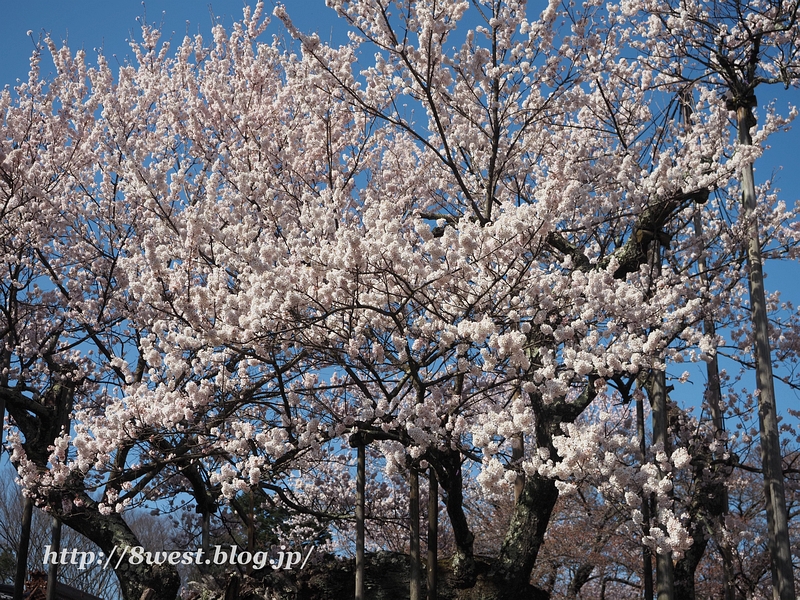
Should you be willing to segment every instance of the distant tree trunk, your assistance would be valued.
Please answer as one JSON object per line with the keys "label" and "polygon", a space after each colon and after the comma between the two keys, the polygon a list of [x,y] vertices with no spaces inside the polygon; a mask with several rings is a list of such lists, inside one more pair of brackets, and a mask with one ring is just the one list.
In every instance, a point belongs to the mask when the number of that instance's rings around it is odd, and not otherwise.
{"label": "distant tree trunk", "polygon": [[435,469],[431,466],[428,471],[429,479],[428,515],[427,560],[428,565],[427,572],[427,588],[428,596],[427,600],[437,600],[438,596],[438,515],[439,511],[438,492],[438,482]]}
{"label": "distant tree trunk", "polygon": [[[748,279],[755,349],[758,408],[761,441],[760,445],[768,524],[768,544],[770,552],[774,597],[781,600],[795,600],[792,559],[788,529],[788,517],[786,505],[775,393],[771,359],[771,353],[758,222],[755,214],[756,206],[756,195],[752,163],[742,169],[741,180],[743,194],[742,203],[742,217],[748,229],[747,256]],[[755,101],[753,96],[751,103],[745,99],[737,108],[737,130],[739,143],[743,145],[753,145],[749,129],[757,123],[751,108]]]}
{"label": "distant tree trunk", "polygon": [[410,543],[410,557],[411,561],[410,570],[410,600],[421,600],[422,591],[421,580],[420,539],[420,507],[419,484],[419,475],[417,470],[412,466],[409,475],[409,489]]}
{"label": "distant tree trunk", "polygon": [[[725,426],[722,408],[722,398],[718,358],[715,352],[706,364],[707,378],[706,398],[708,403],[714,429],[715,438],[721,435],[725,430]],[[732,551],[729,543],[725,541],[724,536],[718,535],[719,544],[723,561],[723,580],[724,600],[735,600],[734,569]],[[723,527],[729,508],[728,492],[724,482],[718,485],[720,512],[717,520],[719,528]],[[704,321],[704,333],[711,337],[716,337],[716,328],[714,320],[711,316],[705,316]],[[705,285],[709,283],[706,262],[702,257],[699,261],[699,270],[701,279]],[[699,237],[702,233],[702,221],[699,211],[694,218],[695,232]],[[725,450],[715,452],[715,458],[721,458]]]}
{"label": "distant tree trunk", "polygon": [[210,545],[210,514],[207,510],[203,510],[201,517],[201,547],[203,551],[203,554],[208,554]]}
{"label": "distant tree trunk", "polygon": [[[58,561],[52,561],[49,565],[47,583],[46,600],[56,600],[56,588],[58,581]],[[57,555],[60,551],[61,535],[61,521],[54,515],[51,519],[51,551]]]}
{"label": "distant tree trunk", "polygon": [[[247,545],[247,550],[252,556],[255,551],[255,494],[251,492],[250,495],[250,502],[247,523],[248,536]],[[251,561],[246,568],[246,573],[251,576],[253,572],[253,565]]]}
{"label": "distant tree trunk", "polygon": [[[9,381],[8,375],[10,363],[10,352],[4,347],[0,349],[0,389],[4,389],[8,387]],[[6,400],[4,394],[0,394],[0,455],[2,455],[3,442],[4,436],[4,427],[6,407]]]}
{"label": "distant tree trunk", "polygon": [[[668,414],[665,371],[653,370],[650,375],[649,388],[652,406],[653,436],[653,442],[655,446],[661,445],[665,453],[669,456],[668,420]],[[672,552],[656,552],[656,593],[658,600],[675,600]]]}
{"label": "distant tree trunk", "polygon": [[21,533],[17,553],[17,559],[13,600],[23,600],[25,583],[27,576],[27,564],[32,523],[33,500],[29,497],[24,495],[23,506],[23,513],[21,525]]}
{"label": "distant tree trunk", "polygon": [[5,400],[4,396],[0,395],[0,456],[2,453],[4,434],[5,407]]}
{"label": "distant tree trunk", "polygon": [[[519,469],[519,465],[524,457],[524,439],[522,433],[516,433],[511,437],[512,463],[515,469]],[[516,504],[522,492],[524,485],[525,477],[524,473],[520,470],[514,483],[514,499]]]}
{"label": "distant tree trunk", "polygon": [[356,572],[355,587],[355,600],[365,600],[364,592],[365,588],[365,520],[365,445],[361,442],[357,447],[357,470],[356,493],[356,507],[355,511],[356,523],[356,549],[355,568]]}
{"label": "distant tree trunk", "polygon": [[[646,545],[642,543],[642,575],[644,600],[652,600],[654,591],[652,555],[651,549]],[[647,452],[645,429],[644,408],[644,399],[640,393],[636,399],[637,432],[639,441],[639,447],[643,461],[646,460]],[[640,493],[641,499],[642,525],[643,535],[649,535],[650,521],[650,499],[648,494],[643,491]]]}

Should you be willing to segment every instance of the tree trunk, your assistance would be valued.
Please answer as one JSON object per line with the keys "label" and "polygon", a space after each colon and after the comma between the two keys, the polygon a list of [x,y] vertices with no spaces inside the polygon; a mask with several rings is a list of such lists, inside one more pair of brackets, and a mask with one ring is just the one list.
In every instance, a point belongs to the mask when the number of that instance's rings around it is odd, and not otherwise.
{"label": "tree trunk", "polygon": [[518,501],[515,506],[511,521],[497,561],[498,566],[495,572],[495,578],[504,590],[500,598],[516,599],[530,595],[529,579],[546,531],[552,511],[558,498],[558,493],[554,480],[546,478],[535,473],[527,477]]}
{"label": "tree trunk", "polygon": [[356,549],[355,568],[356,572],[355,585],[355,600],[364,600],[365,582],[365,445],[362,443],[357,446],[357,474],[356,491],[357,491],[355,515],[356,519]]}
{"label": "tree trunk", "polygon": [[[515,469],[519,469],[519,465],[524,457],[524,439],[522,433],[516,433],[511,437],[512,463]],[[520,468],[517,474],[517,477],[514,483],[514,501],[517,502],[521,494],[524,487],[525,475]]]}
{"label": "tree trunk", "polygon": [[[180,587],[180,578],[175,567],[167,564],[157,565],[135,564],[130,561],[130,548],[140,546],[140,542],[119,513],[113,512],[107,515],[100,513],[94,500],[81,490],[68,495],[62,491],[58,493],[60,502],[56,502],[55,494],[48,499],[48,506],[59,508],[56,514],[63,523],[88,538],[100,547],[106,557],[110,556],[118,578],[124,600],[138,600],[149,588],[154,591],[153,600],[175,600]],[[73,508],[68,512],[61,512],[61,499],[69,498]]]}
{"label": "tree trunk", "polygon": [[[693,477],[696,484],[687,511],[689,518],[688,530],[692,538],[692,544],[675,566],[675,596],[682,600],[694,600],[696,596],[695,583],[695,574],[707,548],[711,528],[718,526],[727,511],[728,505],[725,484],[713,473],[709,479],[707,472],[711,470],[714,457],[710,451],[701,449],[692,459]],[[733,580],[724,585],[724,590],[733,589]],[[732,572],[732,562],[728,565]]]}
{"label": "tree trunk", "polygon": [[[648,545],[642,544],[642,572],[643,592],[645,600],[652,600],[654,591],[653,580],[653,574],[652,553]],[[645,433],[644,404],[644,399],[639,395],[636,399],[637,431],[642,461],[646,460],[647,453]],[[643,535],[649,535],[650,521],[650,503],[648,494],[641,490],[641,509],[643,522],[642,525]]]}
{"label": "tree trunk", "polygon": [[0,395],[0,455],[2,453],[4,434],[5,410],[5,397],[2,395]]}
{"label": "tree trunk", "polygon": [[438,492],[438,482],[435,469],[430,466],[429,471],[428,527],[427,549],[427,588],[428,596],[427,600],[437,600],[438,596],[438,515],[439,511]]}
{"label": "tree trunk", "polygon": [[[248,538],[247,541],[247,551],[252,555],[256,552],[255,545],[256,526],[255,523],[255,494],[250,491],[250,502],[247,523]],[[253,563],[249,562],[246,568],[246,573],[251,576],[253,572]]]}
{"label": "tree trunk", "polygon": [[566,597],[569,600],[577,600],[581,589],[589,580],[595,568],[595,565],[590,563],[584,563],[579,566],[571,580],[567,590]]}
{"label": "tree trunk", "polygon": [[210,513],[206,510],[204,510],[201,516],[202,520],[201,525],[201,547],[204,554],[208,553],[210,545]]}
{"label": "tree trunk", "polygon": [[33,502],[30,497],[24,495],[23,504],[23,513],[21,527],[21,533],[17,553],[17,559],[13,600],[23,600],[25,582],[27,577],[27,564],[32,523]]}
{"label": "tree trunk", "polygon": [[692,544],[685,552],[683,557],[674,566],[674,584],[675,596],[681,600],[695,600],[696,596],[695,581],[695,575],[697,567],[702,559],[709,539],[705,536],[705,524],[703,520],[704,515],[700,513],[699,518],[693,520],[690,529]]}
{"label": "tree trunk", "polygon": [[[773,598],[781,600],[795,600],[793,570],[788,529],[788,516],[786,506],[775,392],[772,368],[766,303],[758,222],[755,214],[756,196],[752,163],[742,169],[741,182],[743,192],[742,207],[742,217],[748,229],[747,257],[748,279],[755,347],[757,391],[761,444],[760,444],[766,503],[768,527],[768,545],[770,553],[773,587]],[[749,130],[756,122],[751,106],[738,106],[737,111],[737,130],[739,144],[751,146],[752,140]]]}
{"label": "tree trunk", "polygon": [[[61,489],[51,489],[45,500],[55,516],[64,524],[85,536],[100,547],[106,557],[120,557],[116,570],[124,600],[136,600],[149,588],[155,591],[154,600],[174,600],[180,587],[180,578],[174,566],[166,564],[159,565],[133,564],[125,557],[132,547],[141,545],[138,540],[120,514],[113,512],[107,515],[101,513],[97,503],[85,491],[86,486],[81,474],[74,472]],[[44,394],[40,412],[33,417],[26,409],[28,399],[22,398],[16,390],[0,387],[0,395],[5,397],[8,411],[25,437],[23,445],[27,458],[44,471],[47,467],[50,448],[69,420],[75,393],[75,383],[66,379],[55,384]],[[25,582],[19,579],[19,586]]]}
{"label": "tree trunk", "polygon": [[[10,352],[5,347],[5,343],[3,348],[0,348],[0,390],[8,388],[9,380],[8,374],[10,365]],[[2,453],[4,434],[4,428],[6,408],[6,399],[4,394],[0,393],[0,456]]]}
{"label": "tree trunk", "polygon": [[[720,497],[719,502],[721,511],[716,523],[715,532],[718,536],[723,562],[723,580],[724,600],[735,600],[734,569],[732,551],[729,544],[719,530],[724,526],[725,518],[729,510],[728,492],[725,483],[718,485]],[[725,431],[725,426],[722,408],[722,398],[718,358],[715,352],[706,364],[707,378],[706,399],[708,403],[714,429],[714,435],[717,439]],[[712,337],[716,337],[716,326],[713,318],[709,315],[704,318],[703,325],[705,334]],[[699,263],[699,271],[701,279],[706,286],[709,282],[705,258],[700,258]],[[694,218],[695,231],[699,238],[702,233],[702,221],[699,211]],[[721,458],[724,453],[724,449],[713,454],[715,458]]]}
{"label": "tree trunk", "polygon": [[[49,565],[47,583],[46,600],[56,600],[56,588],[58,581],[58,561],[52,561]],[[61,535],[61,521],[54,515],[51,519],[51,551],[57,555],[60,551]]]}
{"label": "tree trunk", "polygon": [[[517,600],[521,597],[539,597],[546,593],[530,585],[530,577],[546,532],[552,512],[558,498],[558,491],[553,480],[534,473],[525,478],[523,488],[515,505],[510,523],[492,574],[495,582],[499,589],[496,597],[500,600]],[[553,459],[557,459],[558,454],[552,442],[553,435],[561,433],[561,424],[574,421],[592,401],[596,395],[593,380],[590,379],[583,393],[569,403],[564,399],[545,404],[538,397],[532,397],[531,401],[537,416],[535,431],[536,444],[540,448],[546,448]]]}
{"label": "tree trunk", "polygon": [[[652,406],[653,436],[653,442],[656,447],[660,445],[669,457],[668,420],[668,414],[665,372],[660,370],[653,370],[650,375],[649,388]],[[675,596],[674,587],[674,577],[672,557],[672,552],[656,552],[656,593],[658,600],[674,600]],[[660,508],[655,506],[656,514],[660,513]]]}
{"label": "tree trunk", "polygon": [[422,591],[421,580],[420,543],[420,508],[419,485],[419,475],[416,469],[412,467],[409,474],[409,486],[410,490],[409,499],[410,533],[410,557],[411,561],[410,570],[410,600],[421,600]]}
{"label": "tree trunk", "polygon": [[468,588],[474,586],[476,579],[473,550],[474,536],[470,529],[463,506],[463,481],[461,467],[461,455],[458,451],[450,449],[444,450],[437,450],[429,449],[429,454],[435,462],[438,467],[437,473],[444,492],[443,497],[454,536],[455,549],[452,559],[452,585],[457,588]]}

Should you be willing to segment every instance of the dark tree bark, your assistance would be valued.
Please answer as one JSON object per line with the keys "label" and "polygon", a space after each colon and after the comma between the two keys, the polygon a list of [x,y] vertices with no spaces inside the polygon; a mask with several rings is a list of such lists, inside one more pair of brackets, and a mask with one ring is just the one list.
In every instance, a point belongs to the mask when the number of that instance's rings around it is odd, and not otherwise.
{"label": "dark tree bark", "polygon": [[[558,491],[553,480],[535,473],[526,477],[522,492],[514,507],[510,524],[492,573],[492,578],[496,586],[495,597],[499,600],[517,600],[521,597],[540,596],[547,593],[530,585],[529,581],[554,507],[558,498]],[[531,399],[536,415],[535,435],[537,447],[548,449],[551,457],[558,457],[557,452],[552,442],[554,436],[561,433],[561,424],[574,421],[595,398],[594,381],[590,378],[583,393],[570,403],[563,399],[547,404],[535,397]]]}
{"label": "dark tree bark", "polygon": [[[512,456],[512,463],[515,468],[519,468],[519,462],[524,458],[524,439],[521,433],[518,433],[513,436],[511,440]],[[525,480],[525,474],[520,470],[514,483],[514,499],[516,503],[523,491]]]}
{"label": "dark tree bark", "polygon": [[[56,588],[58,581],[58,565],[57,561],[53,561],[48,568],[47,588],[46,595],[46,600],[56,600]],[[51,551],[58,554],[60,550],[61,538],[61,521],[56,517],[51,517]]]}
{"label": "dark tree bark", "polygon": [[421,600],[422,593],[421,574],[420,545],[420,507],[419,484],[419,475],[417,470],[413,466],[409,473],[409,486],[410,490],[409,499],[410,535],[410,600]]}
{"label": "dark tree bark", "polygon": [[14,587],[13,600],[23,600],[25,583],[27,576],[27,563],[29,550],[32,521],[33,502],[29,496],[25,496],[23,502],[23,513],[21,525],[21,533],[17,550],[17,557]]}
{"label": "dark tree bark", "polygon": [[461,468],[462,462],[461,452],[450,449],[443,450],[429,449],[428,453],[435,467],[443,493],[443,498],[453,532],[455,545],[455,551],[452,558],[453,580],[453,586],[460,588],[472,587],[476,582],[475,563],[473,551],[474,535],[470,529],[463,506],[463,481]]}
{"label": "dark tree bark", "polygon": [[365,445],[362,443],[357,446],[357,488],[356,511],[356,558],[355,567],[356,571],[355,584],[355,600],[364,600],[365,566],[365,463]]}
{"label": "dark tree bark", "polygon": [[431,466],[428,471],[429,479],[428,517],[427,558],[427,584],[428,600],[437,600],[438,596],[438,529],[439,497],[438,481],[435,469]]}
{"label": "dark tree bark", "polygon": [[683,557],[674,565],[674,589],[676,598],[683,600],[695,600],[696,596],[695,581],[695,575],[697,567],[702,559],[707,547],[708,541],[705,530],[705,524],[700,520],[694,520],[689,528],[692,539],[692,545],[685,551]]}
{"label": "dark tree bark", "polygon": [[90,498],[83,490],[82,482],[76,482],[77,489],[71,493],[65,490],[54,493],[47,501],[51,507],[56,506],[56,496],[62,500],[68,500],[73,507],[70,511],[56,510],[56,515],[63,523],[85,536],[98,545],[106,556],[112,556],[112,561],[125,600],[136,600],[149,589],[154,590],[153,600],[175,600],[180,586],[180,578],[175,568],[165,564],[160,565],[132,564],[124,558],[117,562],[113,557],[120,557],[132,547],[141,545],[138,539],[119,513],[113,512],[107,515],[100,512],[95,501]]}
{"label": "dark tree bark", "polygon": [[[652,405],[653,439],[654,446],[660,444],[666,454],[670,455],[668,431],[668,412],[666,386],[665,372],[653,370],[650,375],[648,382],[648,391]],[[675,596],[674,583],[674,574],[672,556],[672,552],[660,553],[656,554],[656,576],[655,589],[658,600],[674,600]],[[655,503],[653,509],[658,510]]]}
{"label": "dark tree bark", "polygon": [[[652,552],[648,546],[642,543],[642,577],[644,598],[648,600],[652,599],[654,590]],[[637,432],[639,440],[639,448],[643,461],[646,455],[645,418],[644,417],[644,398],[640,396],[636,400]],[[649,535],[649,531],[651,519],[650,514],[650,503],[648,495],[644,491],[640,491],[640,495],[642,502],[642,529],[644,535]]]}
{"label": "dark tree bark", "polygon": [[581,589],[590,579],[596,565],[589,563],[583,563],[577,569],[571,580],[566,593],[566,597],[569,599],[577,599]]}

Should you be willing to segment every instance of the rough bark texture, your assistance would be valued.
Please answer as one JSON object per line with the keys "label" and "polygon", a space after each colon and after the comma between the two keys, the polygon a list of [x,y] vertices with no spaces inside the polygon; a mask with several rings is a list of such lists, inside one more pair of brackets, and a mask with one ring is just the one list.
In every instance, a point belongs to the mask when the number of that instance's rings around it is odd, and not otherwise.
{"label": "rough bark texture", "polygon": [[497,598],[519,598],[531,593],[529,580],[539,550],[542,544],[552,511],[558,498],[558,492],[554,481],[535,474],[527,478],[518,502],[517,502],[498,561],[498,565],[493,574],[499,588]]}
{"label": "rough bark texture", "polygon": [[[489,579],[492,585],[485,586],[479,597],[488,600],[518,600],[522,598],[544,598],[548,596],[543,590],[530,585],[530,579],[553,509],[558,498],[558,492],[553,480],[534,474],[526,477],[522,491],[515,505],[510,524],[498,558],[493,564]],[[536,398],[532,398],[537,417],[535,432],[537,447],[548,449],[551,457],[557,457],[557,452],[552,443],[553,437],[561,432],[561,424],[574,421],[595,397],[594,384],[590,379],[582,395],[568,403],[565,399],[547,404]]]}
{"label": "rough bark texture", "polygon": [[475,584],[476,579],[475,562],[473,552],[474,536],[469,527],[463,505],[463,482],[461,468],[461,454],[454,450],[429,450],[429,454],[435,467],[443,493],[443,497],[453,532],[456,549],[455,553],[451,560],[453,585],[462,588],[468,588]]}
{"label": "rough bark texture", "polygon": [[[652,554],[650,548],[642,543],[642,577],[644,597],[649,600],[653,597],[654,582],[653,581],[653,567]],[[636,403],[637,432],[639,443],[639,447],[642,457],[647,456],[644,413],[644,398],[638,397]],[[642,535],[648,535],[651,522],[650,511],[650,504],[648,494],[644,490],[640,491],[642,516]]]}
{"label": "rough bark texture", "polygon": [[364,600],[364,596],[365,564],[364,560],[365,552],[365,446],[362,442],[357,448],[357,490],[356,513],[356,547],[355,570],[355,587],[354,594],[355,600]]}
{"label": "rough bark texture", "polygon": [[421,571],[420,550],[420,534],[419,523],[420,513],[419,476],[417,470],[412,468],[410,472],[410,495],[409,499],[410,517],[410,553],[411,565],[410,588],[410,600],[421,600],[422,596]]}
{"label": "rough bark texture", "polygon": [[[668,431],[668,409],[665,372],[653,370],[646,384],[652,407],[653,437],[654,445],[662,447],[667,456],[671,454]],[[666,553],[656,553],[656,593],[658,600],[674,600],[675,596],[674,581],[674,571],[671,551]],[[655,506],[655,515],[658,515],[659,507]]]}

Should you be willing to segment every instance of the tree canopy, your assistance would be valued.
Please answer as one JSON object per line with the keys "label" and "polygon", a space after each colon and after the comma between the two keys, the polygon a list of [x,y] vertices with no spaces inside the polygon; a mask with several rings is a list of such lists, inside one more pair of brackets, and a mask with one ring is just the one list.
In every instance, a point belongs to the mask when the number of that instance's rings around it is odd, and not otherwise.
{"label": "tree canopy", "polygon": [[[33,55],[28,81],[0,94],[0,263],[0,397],[8,415],[4,437],[21,484],[34,502],[108,551],[138,542],[123,516],[131,507],[189,503],[199,523],[225,516],[253,529],[254,509],[280,517],[284,534],[348,554],[354,541],[356,447],[367,452],[366,519],[370,547],[406,544],[410,492],[419,473],[438,482],[454,586],[485,598],[601,596],[612,585],[617,599],[647,594],[651,555],[656,558],[658,597],[757,596],[772,587],[794,595],[791,560],[782,572],[777,543],[768,547],[772,562],[756,572],[763,542],[776,534],[775,506],[795,506],[795,430],[751,436],[749,411],[766,409],[753,369],[773,362],[787,389],[796,390],[797,312],[773,290],[765,297],[764,349],[756,351],[752,265],[798,258],[798,208],[768,185],[747,187],[746,180],[770,135],[788,126],[797,111],[757,102],[755,93],[775,82],[796,89],[800,74],[797,0],[555,2],[536,7],[521,0],[327,0],[350,30],[349,42],[338,47],[293,26],[290,7],[273,11],[287,33],[268,42],[263,2],[245,10],[241,22],[171,44],[145,23],[130,62],[115,69],[101,53],[94,63],[47,38]],[[123,566],[117,571],[126,600],[151,588],[159,599],[174,599],[180,582],[173,568]],[[752,489],[753,480],[767,482],[768,511]],[[791,509],[785,542],[797,548]],[[56,65],[53,77],[41,76],[45,56]],[[572,548],[559,547],[558,535],[577,540]]]}

